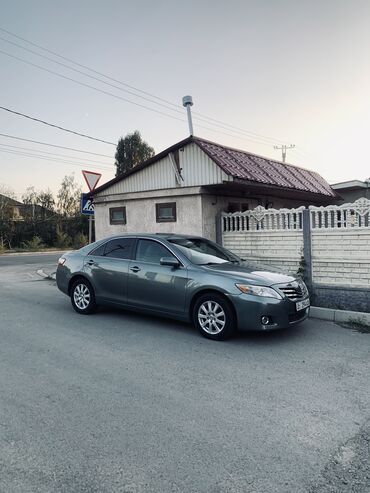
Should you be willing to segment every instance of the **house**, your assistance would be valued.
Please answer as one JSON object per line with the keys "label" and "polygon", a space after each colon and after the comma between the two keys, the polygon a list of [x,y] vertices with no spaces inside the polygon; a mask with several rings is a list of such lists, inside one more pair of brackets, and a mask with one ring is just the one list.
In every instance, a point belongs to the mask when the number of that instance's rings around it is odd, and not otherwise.
{"label": "house", "polygon": [[370,178],[364,181],[355,180],[337,183],[330,186],[339,194],[339,196],[343,199],[345,203],[351,203],[355,201],[360,198],[365,198],[370,199]]}
{"label": "house", "polygon": [[40,205],[36,204],[25,204],[14,199],[10,197],[0,194],[0,220],[23,221],[31,219],[39,218],[45,219],[53,214],[53,212],[46,208]]}
{"label": "house", "polygon": [[22,209],[24,206],[24,204],[14,199],[4,195],[0,193],[0,220],[9,219],[15,221],[22,219]]}
{"label": "house", "polygon": [[326,205],[336,201],[336,193],[318,173],[285,163],[221,145],[198,137],[190,136],[137,166],[125,174],[108,181],[93,192],[95,211],[95,230],[97,239],[122,232],[170,232],[202,235],[211,239],[216,239],[216,216],[223,211],[231,212],[252,209],[259,205],[272,208],[295,207],[303,205]]}

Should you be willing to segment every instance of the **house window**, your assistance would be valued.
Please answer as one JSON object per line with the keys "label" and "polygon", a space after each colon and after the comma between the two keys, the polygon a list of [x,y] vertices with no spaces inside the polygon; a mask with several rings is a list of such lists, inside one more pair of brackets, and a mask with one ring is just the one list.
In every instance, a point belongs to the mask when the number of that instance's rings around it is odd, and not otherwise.
{"label": "house window", "polygon": [[126,224],[126,207],[115,207],[109,209],[110,220],[110,224]]}
{"label": "house window", "polygon": [[156,206],[156,222],[176,222],[176,202],[173,202],[169,203],[157,203]]}

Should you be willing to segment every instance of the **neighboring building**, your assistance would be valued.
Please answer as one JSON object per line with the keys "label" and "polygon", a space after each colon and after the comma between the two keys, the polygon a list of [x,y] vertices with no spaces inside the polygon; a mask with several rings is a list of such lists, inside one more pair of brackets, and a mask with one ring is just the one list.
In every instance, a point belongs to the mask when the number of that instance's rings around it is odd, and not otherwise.
{"label": "neighboring building", "polygon": [[0,194],[0,220],[7,219],[13,221],[22,221],[31,219],[36,217],[45,219],[54,213],[48,209],[37,204],[34,205],[30,204],[25,204],[7,196]]}
{"label": "neighboring building", "polygon": [[15,221],[22,219],[22,209],[24,204],[14,199],[1,194],[0,195],[0,220],[5,219],[10,219]]}
{"label": "neighboring building", "polygon": [[223,211],[233,212],[255,208],[258,205],[277,208],[285,207],[289,208],[304,205],[326,205],[337,201],[337,195],[323,178],[315,172],[243,151],[227,147],[199,138],[191,136],[134,168],[124,175],[115,178],[96,189],[93,194],[95,207],[95,230],[97,239],[122,232],[170,232],[202,235],[211,239],[216,239],[216,216]]}
{"label": "neighboring building", "polygon": [[364,181],[355,180],[333,184],[331,186],[339,195],[343,199],[345,203],[350,203],[354,202],[360,198],[365,198],[370,199],[370,178]]}

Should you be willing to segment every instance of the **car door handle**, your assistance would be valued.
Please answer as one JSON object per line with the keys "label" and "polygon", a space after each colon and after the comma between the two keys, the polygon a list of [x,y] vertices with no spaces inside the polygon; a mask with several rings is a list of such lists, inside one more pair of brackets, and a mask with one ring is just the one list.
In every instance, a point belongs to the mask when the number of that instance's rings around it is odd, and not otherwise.
{"label": "car door handle", "polygon": [[138,266],[134,266],[130,268],[131,271],[135,273],[139,272],[141,270]]}
{"label": "car door handle", "polygon": [[95,261],[93,260],[89,260],[87,263],[87,265],[91,266],[94,265],[95,265]]}

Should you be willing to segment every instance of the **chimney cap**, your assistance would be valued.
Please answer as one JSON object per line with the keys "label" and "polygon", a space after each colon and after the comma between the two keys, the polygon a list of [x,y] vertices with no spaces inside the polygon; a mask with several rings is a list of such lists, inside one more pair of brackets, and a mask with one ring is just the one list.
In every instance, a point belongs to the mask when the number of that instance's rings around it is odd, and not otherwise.
{"label": "chimney cap", "polygon": [[193,105],[193,101],[192,96],[188,95],[182,98],[183,106],[185,107],[189,105],[191,106]]}

